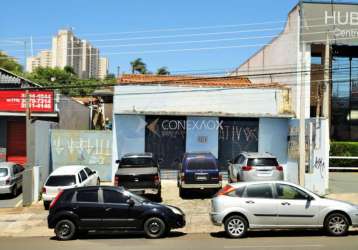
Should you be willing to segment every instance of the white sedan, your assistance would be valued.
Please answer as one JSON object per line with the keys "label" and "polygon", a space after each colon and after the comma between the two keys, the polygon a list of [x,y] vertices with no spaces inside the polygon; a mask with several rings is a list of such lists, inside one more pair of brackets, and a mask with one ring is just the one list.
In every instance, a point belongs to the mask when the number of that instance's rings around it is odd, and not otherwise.
{"label": "white sedan", "polygon": [[50,204],[52,200],[54,200],[56,196],[61,190],[71,188],[78,187],[93,186],[100,185],[100,179],[96,171],[93,171],[87,167],[78,165],[74,165],[72,166],[66,166],[60,167],[53,171],[47,179],[44,186],[42,190],[42,197],[44,204],[45,210],[49,209]]}

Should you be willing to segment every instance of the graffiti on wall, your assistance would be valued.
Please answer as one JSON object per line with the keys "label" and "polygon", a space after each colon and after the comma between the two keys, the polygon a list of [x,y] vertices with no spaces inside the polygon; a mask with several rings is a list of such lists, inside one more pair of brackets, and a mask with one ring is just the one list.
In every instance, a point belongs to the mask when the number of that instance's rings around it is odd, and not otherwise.
{"label": "graffiti on wall", "polygon": [[77,130],[79,131],[71,130],[51,130],[51,149],[53,170],[61,166],[70,165],[85,165],[99,173],[101,179],[109,181],[111,180],[112,148],[112,133],[108,131],[87,131]]}
{"label": "graffiti on wall", "polygon": [[314,163],[313,165],[314,169],[318,170],[321,176],[321,178],[324,178],[325,168],[325,164],[324,159],[319,157],[315,157]]}

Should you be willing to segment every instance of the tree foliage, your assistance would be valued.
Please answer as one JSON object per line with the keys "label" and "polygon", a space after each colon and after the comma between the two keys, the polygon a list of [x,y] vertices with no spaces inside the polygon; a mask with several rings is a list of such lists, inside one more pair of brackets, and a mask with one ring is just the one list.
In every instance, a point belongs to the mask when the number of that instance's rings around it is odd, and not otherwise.
{"label": "tree foliage", "polygon": [[7,70],[16,74],[18,74],[22,73],[23,69],[22,67],[17,61],[10,57],[5,53],[1,51],[0,52],[0,68],[3,68]]}
{"label": "tree foliage", "polygon": [[136,60],[130,62],[131,68],[132,75],[133,74],[137,73],[142,74],[148,74],[147,66],[146,65],[142,60],[141,58],[139,58],[135,59]]}
{"label": "tree foliage", "polygon": [[160,67],[159,69],[158,67],[156,74],[159,75],[170,75],[170,73],[167,67]]}

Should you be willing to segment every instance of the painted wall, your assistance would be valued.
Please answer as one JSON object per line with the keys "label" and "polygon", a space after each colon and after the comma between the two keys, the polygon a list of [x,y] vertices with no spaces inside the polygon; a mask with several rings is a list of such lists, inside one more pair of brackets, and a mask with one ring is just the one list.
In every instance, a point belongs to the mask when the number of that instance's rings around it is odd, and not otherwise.
{"label": "painted wall", "polygon": [[60,100],[58,104],[59,112],[59,126],[58,124],[59,129],[80,130],[85,130],[89,129],[90,115],[89,108],[82,104],[72,99],[72,98],[61,95]]}
{"label": "painted wall", "polygon": [[5,118],[0,117],[0,147],[5,148],[6,148],[7,144],[7,138],[6,134],[7,136],[6,130],[7,132],[7,119]]}
{"label": "painted wall", "polygon": [[291,115],[283,112],[283,103],[287,103],[286,99],[288,90],[277,89],[235,88],[172,86],[155,85],[121,85],[115,87],[114,106],[113,114],[139,114],[179,115],[206,116],[212,116],[253,117],[264,116],[268,117],[273,116],[289,116]]}
{"label": "painted wall", "polygon": [[100,131],[78,130],[51,130],[51,147],[52,163],[53,169],[66,165],[85,165],[92,169],[97,171],[101,179],[105,181],[110,181],[112,176],[112,170],[111,166],[112,158],[112,131]]}
{"label": "painted wall", "polygon": [[219,119],[216,117],[192,117],[187,117],[186,144],[186,152],[211,152],[218,159],[218,127]]}
{"label": "painted wall", "polygon": [[288,120],[286,119],[264,118],[260,118],[259,123],[259,152],[269,152],[277,157],[280,164],[285,165],[287,164],[287,147],[288,125]]}
{"label": "painted wall", "polygon": [[117,169],[117,165],[115,161],[121,158],[124,154],[129,153],[141,153],[145,152],[145,128],[146,124],[145,120],[145,116],[129,115],[114,115],[113,130],[112,128],[113,134],[112,164],[113,176]]}

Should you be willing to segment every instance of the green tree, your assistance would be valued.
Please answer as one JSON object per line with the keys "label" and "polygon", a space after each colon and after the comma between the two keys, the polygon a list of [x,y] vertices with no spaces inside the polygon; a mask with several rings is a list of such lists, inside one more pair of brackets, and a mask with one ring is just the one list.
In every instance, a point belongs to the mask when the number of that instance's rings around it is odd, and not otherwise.
{"label": "green tree", "polygon": [[0,52],[0,67],[12,72],[16,74],[18,74],[22,73],[23,69],[22,67],[17,61],[10,57],[5,53],[1,51]]}
{"label": "green tree", "polygon": [[138,58],[134,60],[135,61],[130,62],[132,74],[137,73],[142,74],[146,74],[148,73],[146,65],[142,60],[141,58]]}
{"label": "green tree", "polygon": [[77,75],[76,74],[73,67],[67,65],[64,67],[64,71],[73,75]]}
{"label": "green tree", "polygon": [[170,75],[170,73],[167,67],[162,67],[158,68],[158,69],[156,73],[158,75]]}

